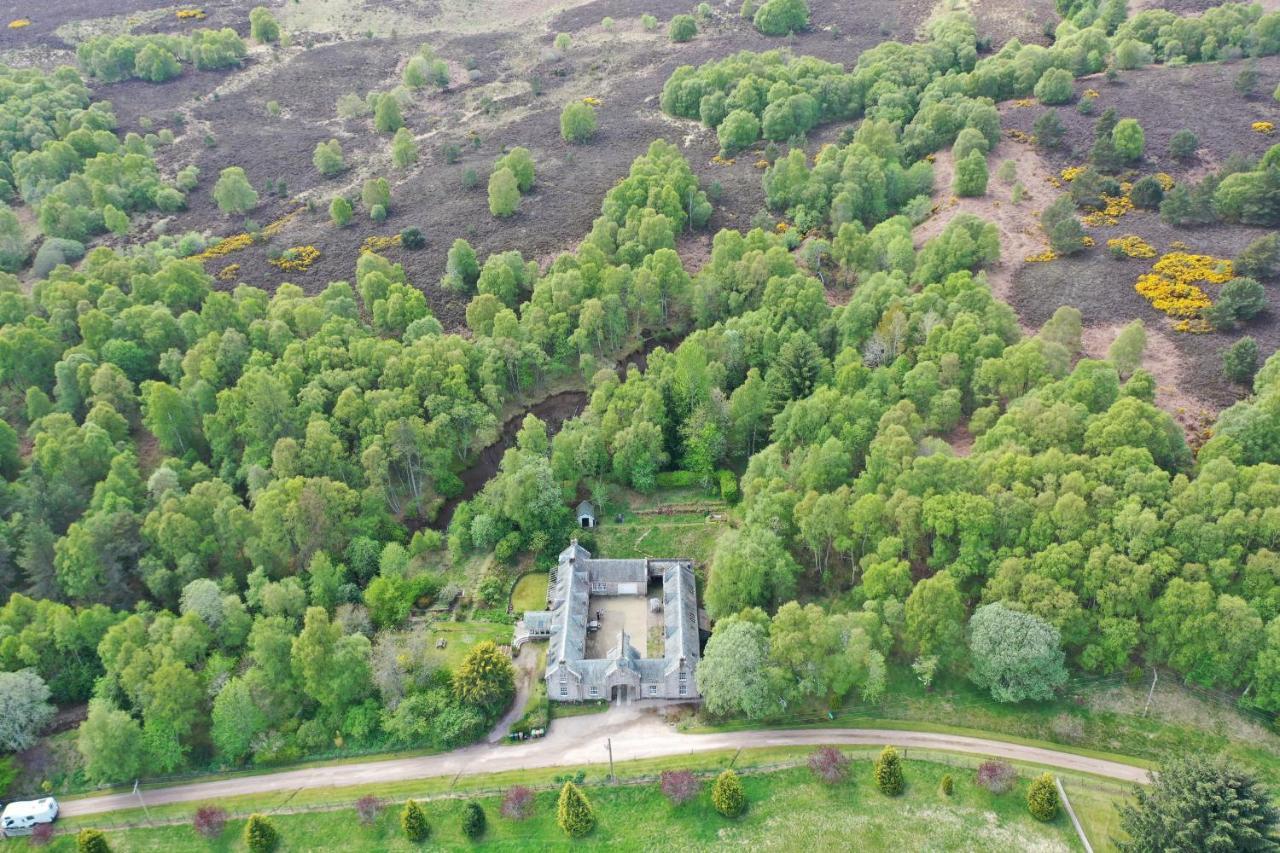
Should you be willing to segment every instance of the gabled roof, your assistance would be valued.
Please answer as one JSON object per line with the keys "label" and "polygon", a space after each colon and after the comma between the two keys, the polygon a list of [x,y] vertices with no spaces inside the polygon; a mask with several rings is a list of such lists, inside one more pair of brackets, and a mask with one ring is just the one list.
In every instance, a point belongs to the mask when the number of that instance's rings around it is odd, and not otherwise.
{"label": "gabled roof", "polygon": [[594,506],[590,501],[584,500],[577,505],[576,512],[577,516],[589,515],[594,517]]}
{"label": "gabled roof", "polygon": [[648,562],[644,559],[600,559],[590,558],[586,562],[590,582],[619,583],[646,583],[648,578]]}
{"label": "gabled roof", "polygon": [[696,587],[691,564],[686,561],[672,561],[664,566],[663,581],[664,615],[664,657],[667,662],[666,672],[670,673],[678,668],[682,660],[692,665],[699,657],[699,641],[696,606]]}

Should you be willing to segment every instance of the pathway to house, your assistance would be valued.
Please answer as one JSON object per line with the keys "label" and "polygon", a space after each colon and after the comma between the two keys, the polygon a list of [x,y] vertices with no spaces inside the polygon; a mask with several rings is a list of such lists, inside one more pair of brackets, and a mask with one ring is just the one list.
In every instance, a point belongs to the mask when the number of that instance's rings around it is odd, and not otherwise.
{"label": "pathway to house", "polygon": [[[312,767],[274,773],[250,775],[143,790],[147,805],[197,801],[215,801],[226,797],[317,788],[332,788],[445,776],[480,774],[531,768],[599,764],[608,760],[604,741],[611,739],[615,761],[738,748],[819,745],[884,745],[985,755],[1097,775],[1131,783],[1148,781],[1146,769],[1103,759],[1001,741],[938,733],[867,729],[752,730],[703,734],[678,733],[659,712],[667,702],[645,702],[612,707],[608,712],[556,720],[546,738],[513,745],[484,743],[436,755]],[[78,816],[138,808],[138,800],[131,792],[61,801],[61,815]]]}

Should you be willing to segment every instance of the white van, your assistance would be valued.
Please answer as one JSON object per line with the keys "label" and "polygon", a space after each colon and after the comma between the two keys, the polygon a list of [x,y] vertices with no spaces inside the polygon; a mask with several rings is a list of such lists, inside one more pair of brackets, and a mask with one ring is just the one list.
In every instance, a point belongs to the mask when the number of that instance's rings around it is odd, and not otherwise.
{"label": "white van", "polygon": [[32,801],[10,802],[0,814],[0,834],[7,837],[32,834],[35,826],[39,824],[52,823],[58,815],[59,807],[56,799],[50,797]]}

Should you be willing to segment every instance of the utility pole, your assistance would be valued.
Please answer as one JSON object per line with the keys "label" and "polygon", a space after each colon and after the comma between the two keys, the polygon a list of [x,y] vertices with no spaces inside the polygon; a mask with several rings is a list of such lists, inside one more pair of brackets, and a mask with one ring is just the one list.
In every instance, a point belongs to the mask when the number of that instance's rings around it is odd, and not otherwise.
{"label": "utility pole", "polygon": [[614,772],[613,754],[611,744],[611,738],[607,738],[606,745],[609,754],[610,776],[610,783],[616,783],[616,778]]}
{"label": "utility pole", "polygon": [[1152,699],[1155,687],[1158,681],[1158,670],[1153,667],[1153,681],[1149,691],[1145,706],[1144,705],[1143,718],[1147,715]]}
{"label": "utility pole", "polygon": [[146,816],[148,823],[152,822],[148,811],[142,796],[140,786],[138,780],[135,778],[133,790],[134,795],[136,796]]}

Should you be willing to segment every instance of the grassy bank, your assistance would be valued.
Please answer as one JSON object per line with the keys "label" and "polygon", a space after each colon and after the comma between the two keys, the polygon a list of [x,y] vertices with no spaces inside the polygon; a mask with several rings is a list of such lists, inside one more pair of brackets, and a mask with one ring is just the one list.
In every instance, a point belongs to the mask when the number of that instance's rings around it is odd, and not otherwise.
{"label": "grassy bank", "polygon": [[[858,752],[849,782],[835,786],[820,785],[803,766],[748,774],[743,778],[751,806],[741,819],[727,820],[712,810],[707,783],[697,799],[678,808],[669,804],[654,782],[609,786],[594,775],[587,778],[586,790],[595,807],[598,825],[586,844],[621,849],[706,849],[749,844],[752,849],[841,849],[854,837],[866,849],[998,849],[1073,850],[1079,846],[1065,816],[1045,825],[1030,818],[1025,807],[1026,779],[1005,795],[993,795],[974,784],[972,772],[929,761],[906,761],[907,791],[900,799],[885,798],[873,786],[869,753]],[[352,809],[274,816],[285,850],[412,850],[398,829],[398,805],[388,805],[370,827],[360,824]],[[500,816],[501,794],[477,796],[489,819],[483,846],[499,849],[565,849],[570,845],[555,823],[555,790],[538,791],[533,815],[527,821],[512,821]],[[243,821],[231,821],[222,837],[211,843],[199,838],[188,824],[109,831],[113,849],[135,851],[239,850]],[[459,830],[464,799],[446,799],[423,804],[432,827],[431,843],[450,849],[470,846]],[[955,791],[949,799],[938,792],[945,772],[954,775]],[[73,838],[64,835],[49,849],[73,851]],[[700,767],[711,773],[731,760],[720,754],[712,765]],[[756,756],[779,761],[785,756],[774,751]],[[685,756],[677,767],[698,766],[693,757]],[[521,783],[535,782],[525,773]]]}

